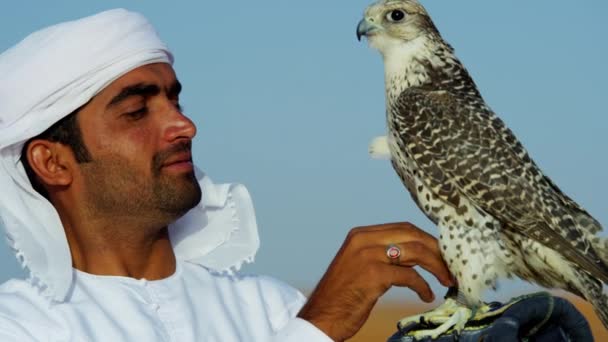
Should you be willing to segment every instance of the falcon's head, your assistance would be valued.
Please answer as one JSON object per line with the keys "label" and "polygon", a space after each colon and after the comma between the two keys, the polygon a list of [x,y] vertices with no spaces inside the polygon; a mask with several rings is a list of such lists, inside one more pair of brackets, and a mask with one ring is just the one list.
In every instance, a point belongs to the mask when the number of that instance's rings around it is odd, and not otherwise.
{"label": "falcon's head", "polygon": [[359,23],[357,29],[357,38],[360,40],[362,36],[366,36],[371,46],[377,49],[385,56],[395,49],[400,50],[411,48],[417,45],[416,43],[431,37],[440,39],[439,33],[423,6],[417,0],[381,0],[371,5],[366,9],[364,17]]}

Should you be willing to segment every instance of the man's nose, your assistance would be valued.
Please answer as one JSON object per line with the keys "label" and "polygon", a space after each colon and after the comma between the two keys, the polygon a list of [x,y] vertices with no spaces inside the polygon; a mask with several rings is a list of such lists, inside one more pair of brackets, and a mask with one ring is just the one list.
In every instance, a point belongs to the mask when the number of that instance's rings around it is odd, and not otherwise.
{"label": "man's nose", "polygon": [[197,132],[196,125],[185,115],[176,107],[172,107],[172,109],[170,112],[169,122],[166,129],[165,134],[167,140],[171,142],[181,139],[185,139],[189,140],[193,139]]}

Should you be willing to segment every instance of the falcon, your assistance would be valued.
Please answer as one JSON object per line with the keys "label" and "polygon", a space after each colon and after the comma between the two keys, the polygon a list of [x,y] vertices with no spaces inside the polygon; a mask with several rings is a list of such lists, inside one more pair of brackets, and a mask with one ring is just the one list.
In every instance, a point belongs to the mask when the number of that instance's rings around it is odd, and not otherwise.
{"label": "falcon", "polygon": [[488,309],[481,300],[484,289],[495,288],[499,278],[515,276],[548,288],[560,288],[580,296],[591,303],[604,325],[608,328],[608,298],[603,292],[603,283],[608,283],[608,241],[596,235],[602,230],[601,224],[557,187],[538,167],[512,132],[484,101],[473,80],[450,46],[442,37],[424,7],[416,0],[383,0],[369,6],[357,28],[358,39],[365,35],[370,46],[378,50],[384,61],[388,135],[372,140],[370,151],[374,157],[387,156],[417,205],[439,227],[439,243],[444,260],[457,280],[457,288],[449,290],[444,304],[432,311],[400,321],[400,328],[420,319],[440,325],[422,334],[435,337],[451,329],[461,332],[468,320]]}

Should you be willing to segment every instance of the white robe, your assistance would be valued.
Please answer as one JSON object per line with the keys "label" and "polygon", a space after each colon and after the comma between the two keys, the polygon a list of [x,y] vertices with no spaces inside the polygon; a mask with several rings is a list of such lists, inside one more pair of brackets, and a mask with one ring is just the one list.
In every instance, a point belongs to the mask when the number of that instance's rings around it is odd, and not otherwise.
{"label": "white robe", "polygon": [[183,261],[177,261],[176,273],[165,279],[152,281],[116,276],[98,276],[74,270],[74,282],[65,302],[51,302],[39,294],[40,290],[24,280],[12,280],[0,286],[0,341],[7,342],[46,341],[50,342],[79,341],[145,342],[164,341],[191,342],[212,341],[332,341],[313,325],[295,316],[306,300],[300,292],[286,284],[270,277],[239,275],[218,275],[201,266]]}

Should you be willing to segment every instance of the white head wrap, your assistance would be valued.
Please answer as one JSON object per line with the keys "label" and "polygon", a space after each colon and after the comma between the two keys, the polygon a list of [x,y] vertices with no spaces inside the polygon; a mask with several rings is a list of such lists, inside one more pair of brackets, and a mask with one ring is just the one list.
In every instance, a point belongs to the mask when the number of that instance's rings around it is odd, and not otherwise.
{"label": "white head wrap", "polygon": [[[5,228],[8,241],[23,266],[29,269],[31,282],[40,287],[44,295],[56,301],[63,301],[72,284],[72,262],[66,237],[58,215],[52,204],[34,190],[27,177],[20,159],[23,146],[27,140],[43,132],[53,124],[83,105],[113,81],[139,66],[160,62],[173,64],[173,57],[152,26],[142,15],[121,9],[115,9],[85,18],[48,27],[32,34],[0,56],[0,216]],[[252,261],[259,245],[254,211],[247,190],[241,185],[215,185],[197,168],[197,177],[203,191],[203,198],[200,204],[169,227],[176,258],[197,263],[219,272],[230,272],[238,269],[245,262]]]}

